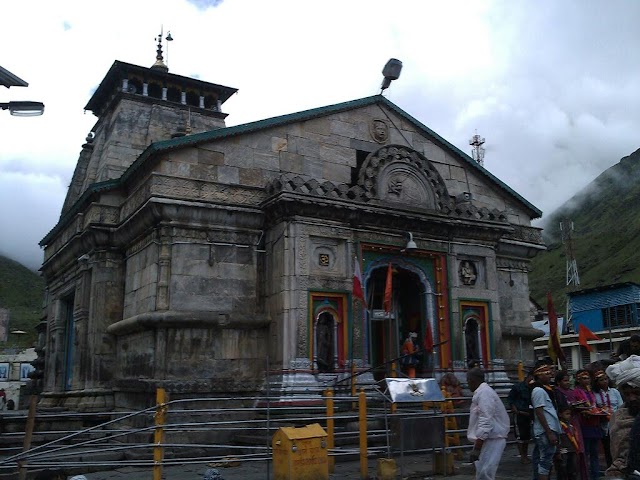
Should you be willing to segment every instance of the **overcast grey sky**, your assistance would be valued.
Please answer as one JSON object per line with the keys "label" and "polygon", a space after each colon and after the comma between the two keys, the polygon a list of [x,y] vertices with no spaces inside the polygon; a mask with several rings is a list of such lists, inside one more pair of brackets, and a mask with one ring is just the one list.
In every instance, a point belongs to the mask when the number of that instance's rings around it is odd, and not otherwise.
{"label": "overcast grey sky", "polygon": [[150,67],[155,59],[155,38],[162,24],[174,36],[168,54],[169,71],[240,89],[224,106],[229,126],[379,93],[382,66],[393,56],[403,62],[402,75],[385,94],[394,103],[464,151],[470,152],[468,141],[476,131],[486,138],[485,167],[547,214],[620,159],[640,147],[640,28],[640,2],[632,0],[453,1],[299,0],[265,0],[45,1],[10,2],[3,4],[3,53],[0,65],[29,82],[29,88],[0,89],[0,100],[40,100],[47,105],[43,117],[21,119],[0,111],[0,252],[36,270],[43,260],[38,241],[55,225],[82,144],[97,118],[82,109],[115,59]]}

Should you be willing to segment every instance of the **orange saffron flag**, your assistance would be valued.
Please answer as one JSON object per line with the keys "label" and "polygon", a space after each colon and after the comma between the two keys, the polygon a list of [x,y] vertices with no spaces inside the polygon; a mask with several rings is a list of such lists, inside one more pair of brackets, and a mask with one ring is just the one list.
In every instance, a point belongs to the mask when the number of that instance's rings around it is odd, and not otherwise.
{"label": "orange saffron flag", "polygon": [[583,324],[579,324],[579,344],[586,348],[588,351],[592,351],[592,347],[588,344],[588,340],[599,340],[601,339]]}
{"label": "orange saffron flag", "polygon": [[384,296],[384,309],[385,313],[390,313],[392,306],[392,264],[389,262],[388,267],[386,281]]}

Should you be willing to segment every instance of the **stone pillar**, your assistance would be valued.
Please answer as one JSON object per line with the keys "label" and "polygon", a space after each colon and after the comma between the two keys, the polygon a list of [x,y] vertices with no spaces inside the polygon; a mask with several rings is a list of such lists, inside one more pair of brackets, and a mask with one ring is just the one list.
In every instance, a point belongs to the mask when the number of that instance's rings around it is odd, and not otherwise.
{"label": "stone pillar", "polygon": [[158,278],[156,302],[156,310],[168,310],[170,306],[169,288],[171,272],[171,234],[167,228],[161,228],[160,233],[160,243],[158,263]]}
{"label": "stone pillar", "polygon": [[85,403],[84,407],[100,411],[111,408],[113,399],[110,389],[113,378],[117,375],[115,358],[115,337],[107,333],[107,327],[113,323],[122,320],[124,289],[124,267],[123,256],[118,252],[106,250],[99,250],[93,254],[91,259],[90,308],[87,326],[86,358],[87,360],[85,388],[91,396],[90,404]]}
{"label": "stone pillar", "polygon": [[81,390],[85,388],[85,382],[87,374],[86,370],[88,362],[86,346],[88,345],[87,336],[87,325],[89,317],[91,273],[88,262],[89,256],[84,254],[78,262],[78,266],[74,299],[74,356],[73,361],[72,390]]}

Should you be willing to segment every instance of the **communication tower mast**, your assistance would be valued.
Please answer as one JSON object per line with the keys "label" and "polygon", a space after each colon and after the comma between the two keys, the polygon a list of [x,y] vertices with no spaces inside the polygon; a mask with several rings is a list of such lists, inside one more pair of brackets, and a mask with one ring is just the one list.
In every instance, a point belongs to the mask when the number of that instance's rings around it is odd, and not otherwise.
{"label": "communication tower mast", "polygon": [[572,235],[573,237],[574,223],[568,218],[560,222],[560,229],[562,236],[562,241],[564,245],[566,260],[566,286],[579,286],[580,282],[577,265],[574,252],[573,240]]}
{"label": "communication tower mast", "polygon": [[477,133],[470,139],[469,144],[473,147],[472,152],[472,157],[479,165],[484,166],[484,160],[485,150],[483,146],[485,142],[485,138],[477,134]]}

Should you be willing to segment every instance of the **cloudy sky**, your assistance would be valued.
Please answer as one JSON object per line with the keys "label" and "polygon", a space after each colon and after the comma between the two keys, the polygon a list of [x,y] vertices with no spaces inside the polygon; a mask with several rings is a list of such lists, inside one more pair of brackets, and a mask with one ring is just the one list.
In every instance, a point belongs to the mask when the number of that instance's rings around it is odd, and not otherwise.
{"label": "cloudy sky", "polygon": [[28,88],[0,89],[0,101],[37,100],[47,104],[43,117],[19,118],[0,111],[0,252],[36,270],[43,257],[37,243],[56,223],[81,145],[97,119],[82,109],[115,59],[150,67],[155,59],[155,38],[162,26],[174,36],[167,55],[171,72],[240,89],[224,106],[229,126],[379,93],[382,66],[393,56],[403,62],[402,75],[385,94],[392,101],[467,153],[469,139],[476,131],[486,138],[485,167],[548,214],[610,166],[640,146],[640,28],[640,2],[632,0],[428,1],[326,0],[319,2],[296,0],[175,0],[41,1],[3,3],[3,49],[0,65],[30,83]]}

